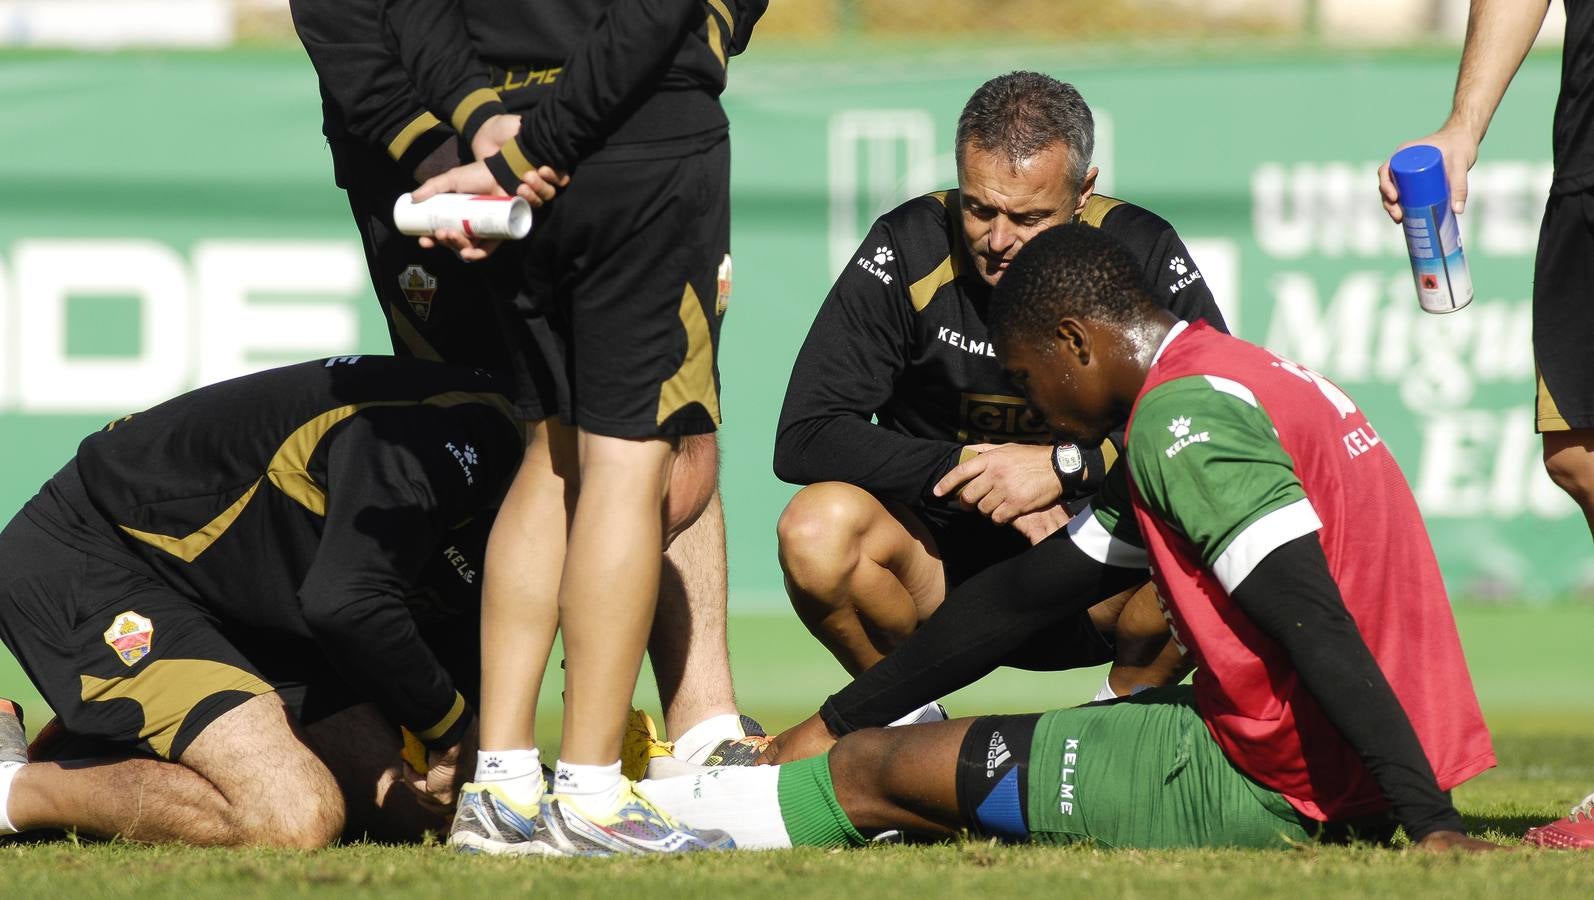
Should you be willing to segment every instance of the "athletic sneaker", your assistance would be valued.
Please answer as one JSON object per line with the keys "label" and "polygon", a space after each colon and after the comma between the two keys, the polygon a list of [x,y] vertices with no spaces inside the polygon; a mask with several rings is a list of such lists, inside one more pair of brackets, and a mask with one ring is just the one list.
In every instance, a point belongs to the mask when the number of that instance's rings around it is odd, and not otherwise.
{"label": "athletic sneaker", "polygon": [[0,699],[0,763],[25,763],[29,762],[28,751],[28,744],[25,734],[23,711],[20,705],[10,700]]}
{"label": "athletic sneaker", "polygon": [[898,727],[910,725],[927,724],[949,720],[949,716],[945,707],[940,702],[934,702],[907,714],[889,723],[885,727]]}
{"label": "athletic sneaker", "polygon": [[622,776],[631,781],[639,781],[648,777],[648,764],[653,758],[673,756],[674,745],[670,742],[660,739],[654,722],[644,709],[634,708],[628,718],[621,751]]}
{"label": "athletic sneaker", "polygon": [[765,731],[757,721],[747,715],[739,715],[739,721],[744,737],[724,740],[720,743],[704,758],[703,765],[712,767],[725,766],[750,766],[755,764],[771,741]]}
{"label": "athletic sneaker", "polygon": [[540,830],[540,809],[528,809],[511,801],[500,785],[492,783],[468,783],[463,786],[448,841],[459,852],[495,855],[545,855],[551,852],[546,844],[534,840]]}
{"label": "athletic sneaker", "polygon": [[675,821],[635,789],[635,785],[628,783],[615,813],[601,818],[588,816],[565,798],[556,795],[545,799],[540,817],[540,824],[531,841],[543,848],[537,851],[546,855],[603,856],[621,854],[667,853],[734,849],[734,841],[723,831],[689,829]]}
{"label": "athletic sneaker", "polygon": [[1528,830],[1522,839],[1524,843],[1545,848],[1560,849],[1594,849],[1594,792],[1572,809],[1566,817]]}

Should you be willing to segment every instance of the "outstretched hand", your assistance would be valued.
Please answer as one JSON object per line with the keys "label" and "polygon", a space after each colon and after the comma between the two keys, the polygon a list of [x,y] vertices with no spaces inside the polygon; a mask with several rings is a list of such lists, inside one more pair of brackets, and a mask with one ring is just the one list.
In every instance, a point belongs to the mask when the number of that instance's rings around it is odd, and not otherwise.
{"label": "outstretched hand", "polygon": [[[1479,142],[1461,127],[1448,124],[1427,137],[1403,143],[1396,148],[1396,152],[1414,145],[1427,144],[1438,148],[1442,155],[1451,197],[1452,212],[1458,215],[1463,212],[1468,192],[1468,174],[1477,159]],[[1395,223],[1403,222],[1403,212],[1399,204],[1399,194],[1387,160],[1379,168],[1378,173],[1381,198],[1385,211]]]}
{"label": "outstretched hand", "polygon": [[770,739],[758,760],[757,765],[769,765],[787,763],[819,755],[827,751],[835,744],[837,739],[829,730],[820,715],[816,714]]}
{"label": "outstretched hand", "polygon": [[1507,847],[1470,836],[1462,832],[1450,831],[1436,831],[1425,836],[1415,844],[1415,849],[1424,852],[1466,852],[1471,853],[1505,851],[1510,851]]}

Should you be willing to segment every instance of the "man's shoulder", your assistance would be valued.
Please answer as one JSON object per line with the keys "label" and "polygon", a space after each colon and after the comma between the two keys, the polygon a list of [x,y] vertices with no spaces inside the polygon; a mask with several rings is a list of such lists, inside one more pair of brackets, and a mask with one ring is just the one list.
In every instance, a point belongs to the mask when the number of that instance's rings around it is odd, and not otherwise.
{"label": "man's shoulder", "polygon": [[1168,221],[1154,212],[1126,200],[1094,193],[1080,213],[1080,221],[1098,228],[1118,238],[1137,250],[1143,248],[1148,249],[1166,234],[1175,230]]}
{"label": "man's shoulder", "polygon": [[958,202],[956,189],[929,193],[909,200],[876,219],[874,231],[886,242],[880,247],[864,246],[864,252],[874,252],[876,262],[885,259],[894,262],[900,275],[898,284],[909,296],[915,309],[922,310],[939,289],[952,282],[964,265],[956,211]]}

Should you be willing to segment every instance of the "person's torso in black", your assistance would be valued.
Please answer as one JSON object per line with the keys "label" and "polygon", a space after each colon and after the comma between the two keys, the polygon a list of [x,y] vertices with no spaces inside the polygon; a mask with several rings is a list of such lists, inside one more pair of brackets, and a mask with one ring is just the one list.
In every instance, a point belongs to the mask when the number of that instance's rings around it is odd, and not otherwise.
{"label": "person's torso in black", "polygon": [[[975,443],[1051,442],[1044,425],[1028,413],[1026,401],[997,362],[985,321],[991,287],[975,271],[963,238],[957,191],[943,191],[916,198],[879,218],[824,302],[795,363],[781,417],[776,459],[802,457],[809,463],[786,467],[788,481],[845,481],[909,503],[924,501],[929,488],[955,463],[962,446]],[[1167,221],[1139,206],[1097,194],[1089,199],[1078,219],[1122,239],[1143,267],[1145,283],[1159,301],[1184,320],[1204,319],[1224,329],[1216,302],[1182,242]],[[873,415],[882,428],[920,441],[897,441],[854,427]],[[826,425],[842,423],[847,434]]]}
{"label": "person's torso in black", "polygon": [[1594,3],[1589,0],[1566,0],[1566,24],[1562,63],[1561,86],[1554,117],[1553,134],[1554,179],[1551,193],[1568,193],[1584,190],[1594,185]]}
{"label": "person's torso in black", "polygon": [[[357,452],[364,463],[357,490],[388,483],[395,500],[427,508],[406,521],[434,533],[404,536],[404,546],[439,546],[455,524],[492,506],[521,455],[518,419],[489,376],[476,372],[417,360],[364,356],[312,361],[220,382],[118,420],[82,441],[75,459],[23,509],[26,515],[63,539],[114,554],[119,547],[132,567],[145,571],[232,623],[307,635],[297,594],[322,544],[329,498],[342,484],[327,475],[333,452]],[[420,569],[423,560],[394,560],[395,570]]]}

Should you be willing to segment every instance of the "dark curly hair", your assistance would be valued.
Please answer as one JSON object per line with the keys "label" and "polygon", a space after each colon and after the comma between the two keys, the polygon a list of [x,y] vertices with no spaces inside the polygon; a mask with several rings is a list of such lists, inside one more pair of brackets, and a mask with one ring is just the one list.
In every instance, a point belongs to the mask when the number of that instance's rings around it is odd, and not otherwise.
{"label": "dark curly hair", "polygon": [[1134,260],[1124,243],[1094,227],[1082,224],[1064,224],[1043,231],[1023,246],[993,291],[988,314],[990,332],[995,341],[1030,340],[1050,330],[1061,319],[1068,316],[1129,326],[1148,319],[1158,308],[1147,293]]}

